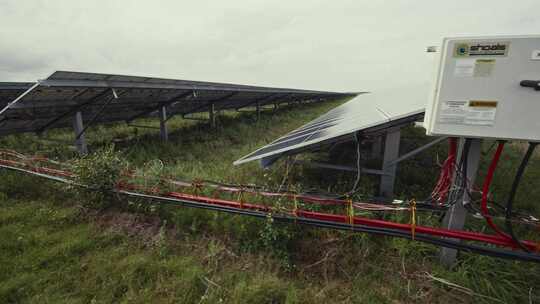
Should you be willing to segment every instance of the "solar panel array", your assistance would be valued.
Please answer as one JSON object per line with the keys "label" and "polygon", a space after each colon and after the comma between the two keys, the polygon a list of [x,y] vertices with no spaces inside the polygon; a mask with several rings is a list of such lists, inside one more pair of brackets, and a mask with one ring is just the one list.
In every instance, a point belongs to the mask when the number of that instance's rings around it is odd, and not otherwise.
{"label": "solar panel array", "polygon": [[83,121],[91,121],[95,123],[106,123],[120,121],[131,121],[138,118],[153,116],[162,106],[166,106],[169,116],[178,114],[183,115],[208,111],[212,103],[216,111],[253,106],[257,103],[262,106],[269,104],[278,104],[303,101],[321,101],[352,96],[357,94],[263,87],[231,84],[117,75],[59,71],[35,84],[19,84],[19,91],[8,89],[8,85],[0,86],[0,94],[3,108],[0,112],[0,135],[27,132],[41,132],[51,128],[67,127],[72,125],[72,117],[78,110],[83,114]]}
{"label": "solar panel array", "polygon": [[20,82],[0,82],[0,109],[6,107],[8,103],[12,102],[14,100],[25,91],[31,87],[34,83]]}
{"label": "solar panel array", "polygon": [[351,140],[356,132],[362,131],[366,132],[381,128],[407,123],[421,119],[424,115],[427,98],[426,90],[419,89],[406,91],[401,90],[396,92],[362,94],[282,137],[234,162],[236,165],[255,160],[261,160],[265,163],[270,163],[281,156],[296,154],[306,150],[318,149],[323,145],[341,141]]}

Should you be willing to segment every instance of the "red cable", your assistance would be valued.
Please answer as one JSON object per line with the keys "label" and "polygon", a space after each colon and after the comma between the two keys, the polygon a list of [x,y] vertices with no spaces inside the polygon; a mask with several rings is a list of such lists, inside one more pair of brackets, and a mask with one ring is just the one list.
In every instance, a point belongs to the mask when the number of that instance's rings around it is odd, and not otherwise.
{"label": "red cable", "polygon": [[443,204],[446,200],[451,186],[453,181],[453,174],[454,170],[457,151],[457,139],[453,137],[449,139],[449,144],[448,157],[444,162],[441,168],[441,172],[437,181],[436,185],[433,190],[431,196],[437,204]]}
{"label": "red cable", "polygon": [[485,218],[488,225],[499,235],[507,239],[511,239],[511,237],[503,231],[496,226],[489,214],[488,206],[487,205],[489,190],[493,177],[495,171],[499,160],[503,150],[505,144],[504,142],[500,142],[495,153],[493,157],[483,184],[481,206],[482,214]]}
{"label": "red cable", "polygon": [[444,186],[441,194],[440,195],[440,200],[439,200],[441,204],[445,202],[450,188],[452,184],[453,180],[453,174],[454,170],[457,151],[457,138],[449,138],[449,155],[447,161],[445,165],[446,175]]}
{"label": "red cable", "polygon": [[[424,226],[416,226],[415,229],[417,233],[423,233],[436,236],[454,238],[471,241],[477,241],[489,243],[495,245],[516,248],[515,242],[495,235],[491,235],[475,232],[460,230],[453,230]],[[240,204],[239,202],[175,192],[170,192],[164,196],[173,197],[179,199],[184,199],[223,206],[241,209],[248,209],[266,212],[272,211],[272,208],[267,206],[249,203]],[[412,225],[387,221],[355,216],[352,223],[373,227],[397,229],[404,231],[410,231]],[[349,216],[343,215],[315,212],[311,211],[297,210],[297,216],[333,222],[346,223],[350,220]],[[536,244],[529,241],[523,241],[526,246],[533,248]]]}
{"label": "red cable", "polygon": [[[182,199],[223,206],[231,208],[256,210],[263,212],[269,212],[274,211],[272,207],[245,202],[241,203],[229,200],[175,192],[164,193],[160,189],[145,189],[143,187],[122,182],[118,184],[118,189],[135,189],[156,194],[163,193],[160,196],[178,199]],[[496,235],[490,235],[482,233],[460,230],[453,230],[424,226],[415,226],[416,232],[442,237],[454,238],[471,241],[478,241],[506,247],[517,248],[516,244],[510,239]],[[389,228],[410,231],[412,227],[410,224],[406,224],[355,216],[352,223],[372,227]],[[299,210],[295,214],[285,211],[287,214],[333,222],[348,223],[350,219],[350,216]],[[502,145],[497,150],[497,151],[487,176],[487,182],[483,187],[488,189],[498,160],[502,151]],[[537,244],[530,241],[523,241],[523,244],[532,249],[536,248]],[[0,163],[7,163],[16,166],[22,164],[12,161],[0,160]],[[483,202],[487,207],[487,191],[484,191]],[[61,174],[56,169],[51,174]],[[68,172],[60,172],[67,175],[72,175]],[[30,168],[30,170],[39,171],[35,168]]]}

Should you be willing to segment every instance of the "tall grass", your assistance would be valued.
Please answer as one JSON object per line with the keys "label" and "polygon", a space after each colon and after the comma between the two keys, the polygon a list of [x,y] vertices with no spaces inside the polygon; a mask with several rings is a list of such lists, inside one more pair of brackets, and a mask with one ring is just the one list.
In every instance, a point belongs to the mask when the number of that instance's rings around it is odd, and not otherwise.
{"label": "tall grass", "polygon": [[[281,224],[200,210],[170,207],[143,208],[144,202],[133,201],[100,213],[84,208],[87,197],[61,191],[55,184],[10,172],[0,171],[0,302],[40,302],[109,303],[124,302],[157,303],[380,303],[413,302],[425,303],[472,302],[488,303],[540,301],[540,268],[536,265],[462,254],[458,265],[452,271],[437,264],[438,247],[403,240]],[[318,116],[343,101],[278,109],[275,113],[265,112],[257,122],[252,114],[224,113],[216,131],[204,123],[173,118],[170,122],[170,142],[160,142],[157,130],[130,127],[120,124],[92,128],[87,135],[91,150],[96,151],[114,142],[115,149],[124,155],[123,159],[142,174],[175,176],[180,179],[207,179],[236,183],[253,183],[275,187],[282,184],[286,163],[280,160],[271,170],[263,170],[255,163],[234,167],[233,161]],[[446,152],[443,144],[400,165],[395,191],[403,198],[423,198],[429,193],[437,173],[433,163]],[[0,138],[0,146],[28,153],[38,153],[71,162],[78,156],[68,144],[73,136],[71,130],[52,130],[43,138],[25,134]],[[356,175],[298,166],[292,168],[287,186],[306,189],[316,186],[316,190],[343,192],[349,190]],[[536,201],[540,194],[536,185],[540,172],[535,158],[528,171],[518,197],[518,207],[537,212]],[[521,153],[518,149],[509,148],[494,182],[495,197],[503,199]],[[404,133],[403,152],[429,139],[421,136],[422,130],[410,129]],[[363,175],[361,196],[372,195],[377,180]],[[354,161],[355,156],[343,149],[343,162]],[[156,125],[153,120],[142,120],[139,124]],[[306,157],[325,158],[324,153]],[[485,143],[486,160],[490,143]]]}

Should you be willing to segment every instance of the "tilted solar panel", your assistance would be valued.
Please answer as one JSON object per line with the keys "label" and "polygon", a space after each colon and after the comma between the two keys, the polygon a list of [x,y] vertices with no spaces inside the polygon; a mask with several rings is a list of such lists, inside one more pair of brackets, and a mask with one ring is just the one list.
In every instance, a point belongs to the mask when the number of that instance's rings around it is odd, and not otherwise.
{"label": "tilted solar panel", "polygon": [[381,93],[374,93],[362,94],[282,137],[234,162],[235,165],[255,160],[262,160],[267,163],[284,155],[296,154],[306,150],[315,149],[322,145],[353,138],[355,133],[361,131],[367,131],[371,129],[388,126],[394,123],[406,123],[420,119],[424,113],[424,108],[428,97],[425,89],[415,89],[413,90],[403,90]]}
{"label": "tilted solar panel", "polygon": [[21,82],[0,82],[0,108],[4,108],[8,103],[14,100],[25,91],[33,85],[33,83]]}
{"label": "tilted solar panel", "polygon": [[262,106],[273,103],[281,103],[301,101],[320,101],[356,95],[355,94],[265,87],[231,84],[118,75],[57,71],[35,85],[27,84],[26,90],[10,96],[0,113],[0,135],[25,132],[41,132],[47,129],[71,126],[73,114],[78,111],[82,113],[83,121],[91,121],[95,123],[105,123],[119,121],[130,121],[142,117],[147,117],[158,111],[161,107],[166,106],[169,116],[178,114],[183,115],[208,111],[211,104],[215,110],[235,109],[258,104]]}

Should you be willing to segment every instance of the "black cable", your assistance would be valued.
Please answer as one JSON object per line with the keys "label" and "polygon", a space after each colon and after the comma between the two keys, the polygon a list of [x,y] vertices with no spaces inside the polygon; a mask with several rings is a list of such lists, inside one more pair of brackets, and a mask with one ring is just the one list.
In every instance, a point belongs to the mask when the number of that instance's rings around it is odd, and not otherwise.
{"label": "black cable", "polygon": [[511,221],[513,214],[513,204],[516,193],[520,182],[530,158],[534,151],[538,143],[529,143],[529,146],[516,173],[509,195],[507,202],[506,213],[506,218],[505,222],[508,232],[512,238],[521,248],[527,252],[530,252],[529,248],[522,244],[520,240],[516,236],[513,230],[512,221]]}
{"label": "black cable", "polygon": [[456,176],[453,185],[459,185],[458,190],[456,191],[452,191],[449,196],[448,205],[451,206],[462,198],[467,187],[467,177],[468,161],[468,157],[472,140],[465,138],[463,146],[461,153],[461,157],[456,170]]}
{"label": "black cable", "polygon": [[462,175],[461,188],[459,194],[457,198],[459,200],[465,193],[466,191],[468,195],[468,193],[467,188],[468,190],[468,159],[471,145],[472,141],[471,139],[465,139],[464,147],[462,152],[461,163],[461,169]]}
{"label": "black cable", "polygon": [[[481,246],[454,241],[450,239],[436,237],[424,234],[420,234],[416,233],[413,239],[439,246],[501,258],[513,259],[532,262],[540,262],[540,255],[533,254],[501,249],[493,247]],[[412,239],[412,235],[409,231],[404,231],[388,228],[379,228],[357,224],[353,225],[342,223],[329,222],[313,219],[299,217],[295,217],[281,214],[273,214],[272,218],[278,222],[299,223],[318,227],[366,233]],[[251,216],[259,218],[268,218],[268,213],[264,212],[220,206],[183,199],[169,198],[124,191],[119,191],[120,194],[151,199],[174,205],[181,205],[190,207],[223,212],[234,214]]]}
{"label": "black cable", "polygon": [[[540,263],[540,255],[501,249],[493,247],[475,245],[449,239],[436,237],[424,234],[415,233],[414,240],[420,241],[443,247],[472,252],[494,257],[512,259]],[[337,223],[299,217],[295,217],[281,214],[276,214],[271,217],[277,221],[293,223],[301,223],[318,227],[367,233],[412,239],[411,232],[388,228],[379,228],[357,224],[353,225],[342,223]],[[191,200],[156,196],[121,190],[113,190],[113,192],[124,195],[129,196],[150,199],[173,205],[179,205],[196,208],[257,217],[258,218],[268,218],[268,213],[264,212],[214,205]],[[49,176],[35,172],[2,165],[1,167],[13,170],[21,171],[60,182],[69,183],[66,179]],[[75,185],[83,187],[85,185]]]}

